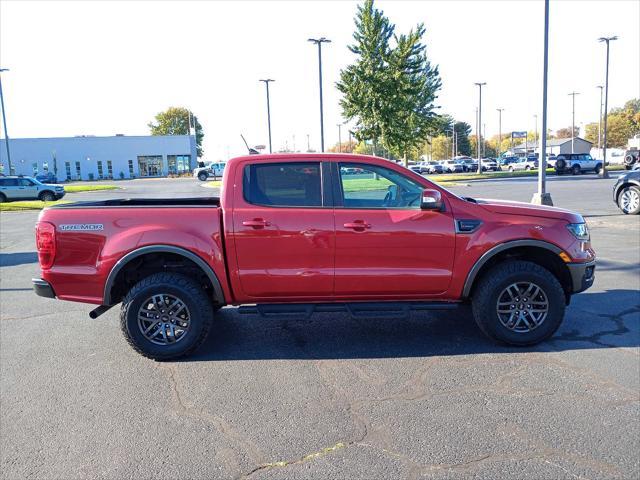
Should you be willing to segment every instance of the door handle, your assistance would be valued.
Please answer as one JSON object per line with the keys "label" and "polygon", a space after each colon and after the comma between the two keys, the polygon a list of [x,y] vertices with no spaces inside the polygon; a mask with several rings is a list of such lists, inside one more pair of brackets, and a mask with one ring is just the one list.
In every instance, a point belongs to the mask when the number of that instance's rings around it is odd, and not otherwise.
{"label": "door handle", "polygon": [[252,220],[247,220],[242,222],[243,226],[251,227],[255,229],[259,229],[272,225],[267,221],[261,218],[256,218]]}
{"label": "door handle", "polygon": [[344,223],[344,228],[353,229],[357,231],[360,231],[371,228],[371,224],[364,222],[366,221],[360,220],[355,220],[352,222]]}

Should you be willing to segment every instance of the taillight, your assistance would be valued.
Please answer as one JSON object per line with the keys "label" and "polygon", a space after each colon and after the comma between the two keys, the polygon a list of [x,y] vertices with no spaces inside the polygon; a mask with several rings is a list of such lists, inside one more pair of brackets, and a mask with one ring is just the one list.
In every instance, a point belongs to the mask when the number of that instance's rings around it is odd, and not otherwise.
{"label": "taillight", "polygon": [[53,224],[46,222],[38,222],[36,225],[36,244],[40,266],[44,269],[48,269],[53,265],[56,252],[56,248],[55,227]]}

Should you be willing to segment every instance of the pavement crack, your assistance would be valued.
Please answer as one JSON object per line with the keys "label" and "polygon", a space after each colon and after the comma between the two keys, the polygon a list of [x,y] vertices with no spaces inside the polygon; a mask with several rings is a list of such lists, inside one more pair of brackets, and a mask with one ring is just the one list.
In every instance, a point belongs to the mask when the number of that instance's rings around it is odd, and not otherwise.
{"label": "pavement crack", "polygon": [[180,388],[176,373],[175,367],[167,364],[159,364],[160,368],[168,373],[170,389],[176,408],[176,412],[180,415],[193,418],[211,424],[229,441],[244,452],[252,463],[258,463],[264,460],[266,457],[251,441],[245,438],[238,432],[224,419],[193,407],[185,400]]}
{"label": "pavement crack", "polygon": [[350,445],[356,442],[346,443],[339,442],[332,446],[323,448],[315,452],[303,456],[295,460],[285,461],[280,461],[265,463],[258,466],[246,474],[239,478],[247,478],[257,472],[264,470],[275,468],[281,468],[299,464],[322,457],[338,450],[345,448]]}
{"label": "pavement crack", "polygon": [[610,335],[619,336],[627,334],[630,330],[625,326],[623,317],[629,315],[636,313],[640,313],[640,305],[635,306],[625,310],[616,314],[596,314],[600,317],[610,320],[614,323],[615,328],[608,330],[603,330],[590,335],[581,335],[579,331],[575,329],[564,333],[552,340],[557,341],[589,342],[600,346],[614,348],[620,346],[615,344],[607,343],[601,340],[602,337]]}

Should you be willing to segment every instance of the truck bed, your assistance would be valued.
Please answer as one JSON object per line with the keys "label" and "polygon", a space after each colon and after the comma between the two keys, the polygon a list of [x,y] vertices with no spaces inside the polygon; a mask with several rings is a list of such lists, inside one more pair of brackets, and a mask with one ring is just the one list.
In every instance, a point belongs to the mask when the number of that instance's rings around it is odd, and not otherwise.
{"label": "truck bed", "polygon": [[220,197],[195,197],[193,198],[133,198],[111,199],[99,201],[80,202],[65,204],[61,204],[49,207],[53,209],[97,208],[102,207],[170,207],[220,207]]}

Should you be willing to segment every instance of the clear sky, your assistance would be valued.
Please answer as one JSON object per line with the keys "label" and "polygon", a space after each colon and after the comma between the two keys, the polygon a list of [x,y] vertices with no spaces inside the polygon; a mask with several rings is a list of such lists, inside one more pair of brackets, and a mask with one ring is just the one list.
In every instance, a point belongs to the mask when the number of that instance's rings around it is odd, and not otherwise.
{"label": "clear sky", "polygon": [[[353,60],[347,46],[351,40],[356,2],[346,1],[128,1],[0,1],[0,67],[11,69],[2,76],[10,138],[80,135],[148,134],[147,122],[167,106],[187,106],[198,116],[205,129],[205,158],[217,159],[244,153],[240,132],[253,144],[267,144],[265,87],[258,80],[269,76],[277,81],[271,85],[272,122],[274,150],[285,145],[305,150],[308,133],[312,148],[319,149],[319,123],[317,49],[306,39],[323,35],[333,41],[323,47],[325,102],[325,144],[336,143],[340,119],[339,93],[334,86],[341,70]],[[443,86],[437,102],[443,112],[474,125],[478,94],[473,82],[488,82],[483,91],[483,122],[488,136],[498,132],[498,107],[504,108],[502,131],[534,129],[534,115],[541,113],[544,2],[540,0],[523,1],[453,1],[378,1],[378,5],[402,33],[419,22],[425,23],[427,51],[432,62],[439,65]],[[611,44],[610,106],[621,106],[627,99],[640,97],[640,0],[568,1],[555,0],[550,5],[549,128],[554,130],[571,124],[571,91],[581,92],[576,98],[576,125],[598,120],[599,85],[604,83],[605,48],[596,38],[617,35],[621,38]]]}

